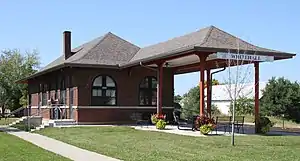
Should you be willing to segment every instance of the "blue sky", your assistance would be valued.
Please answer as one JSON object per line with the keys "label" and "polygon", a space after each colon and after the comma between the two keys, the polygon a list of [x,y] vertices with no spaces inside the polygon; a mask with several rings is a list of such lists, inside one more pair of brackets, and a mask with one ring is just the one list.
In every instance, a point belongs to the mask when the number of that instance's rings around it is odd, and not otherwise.
{"label": "blue sky", "polygon": [[[62,54],[62,32],[65,30],[72,30],[72,47],[74,47],[110,31],[125,39],[134,43],[142,47],[149,45],[191,32],[195,31],[206,26],[213,25],[254,44],[269,48],[290,52],[299,53],[300,21],[300,2],[295,0],[285,1],[278,0],[224,1],[192,1],[156,0],[148,1],[134,0],[130,1],[110,0],[111,1],[97,0],[74,1],[68,0],[62,1],[58,0],[46,1],[10,1],[0,1],[0,49],[17,48],[21,49],[22,51],[36,49],[40,52],[42,65],[45,65]],[[295,71],[300,69],[300,57],[289,60],[261,64],[260,79],[265,82],[273,76],[283,76],[294,81],[300,80],[300,75]],[[191,74],[180,75],[175,77],[175,87],[176,93],[181,94],[185,93],[192,87],[196,85],[199,79],[199,73],[189,73]],[[216,78],[223,80],[217,74]]]}

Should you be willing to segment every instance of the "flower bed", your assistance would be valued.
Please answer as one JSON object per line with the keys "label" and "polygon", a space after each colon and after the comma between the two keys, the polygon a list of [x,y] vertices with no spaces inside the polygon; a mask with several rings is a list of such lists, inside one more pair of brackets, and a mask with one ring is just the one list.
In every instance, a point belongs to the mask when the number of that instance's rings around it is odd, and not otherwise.
{"label": "flower bed", "polygon": [[166,115],[164,115],[152,114],[151,116],[151,120],[152,124],[155,124],[157,129],[161,129],[159,130],[165,129],[165,127],[167,123],[165,120],[166,119]]}
{"label": "flower bed", "polygon": [[216,125],[214,120],[211,118],[204,116],[198,116],[195,121],[195,125],[196,129],[199,129],[201,133],[201,134],[206,135],[215,129]]}

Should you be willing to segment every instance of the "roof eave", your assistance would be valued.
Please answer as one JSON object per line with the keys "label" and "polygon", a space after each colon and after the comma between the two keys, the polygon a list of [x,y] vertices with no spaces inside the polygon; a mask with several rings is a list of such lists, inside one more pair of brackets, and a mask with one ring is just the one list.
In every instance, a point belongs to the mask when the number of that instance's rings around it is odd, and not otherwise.
{"label": "roof eave", "polygon": [[93,64],[89,64],[73,63],[65,63],[65,66],[76,67],[84,67],[99,68],[109,68],[116,69],[120,69],[118,65],[117,64],[115,65],[109,65]]}
{"label": "roof eave", "polygon": [[16,81],[16,83],[23,83],[29,80],[30,79],[37,77],[50,72],[61,68],[65,66],[65,64],[61,64],[59,65],[54,67],[41,71],[39,71],[27,77]]}
{"label": "roof eave", "polygon": [[88,64],[72,63],[63,63],[63,64],[56,66],[52,68],[47,69],[40,72],[38,72],[27,77],[16,81],[16,83],[24,83],[28,82],[28,80],[42,75],[53,71],[61,68],[70,66],[71,67],[83,67],[100,68],[107,68],[116,69],[120,69],[118,65],[104,65]]}
{"label": "roof eave", "polygon": [[143,63],[145,63],[153,61],[160,59],[164,59],[169,57],[170,56],[176,56],[187,53],[194,51],[195,51],[195,47],[193,46],[189,46],[187,47],[182,48],[175,50],[174,50],[160,54],[155,55],[153,56],[140,59],[129,62],[128,63],[120,64],[119,65],[120,68],[126,68],[138,65],[142,62]]}
{"label": "roof eave", "polygon": [[195,49],[198,51],[215,52],[226,52],[230,51],[232,53],[240,53],[255,54],[271,56],[274,56],[276,58],[292,58],[297,55],[295,53],[279,52],[268,52],[262,51],[246,50],[229,49],[221,48],[215,48],[207,47],[195,46]]}

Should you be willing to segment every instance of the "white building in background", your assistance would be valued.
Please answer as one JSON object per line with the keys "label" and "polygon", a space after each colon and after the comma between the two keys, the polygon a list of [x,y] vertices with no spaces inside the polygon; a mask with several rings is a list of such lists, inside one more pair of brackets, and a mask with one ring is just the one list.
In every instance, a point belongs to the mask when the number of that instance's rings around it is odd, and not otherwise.
{"label": "white building in background", "polygon": [[[10,109],[5,109],[5,113],[7,114],[11,112]],[[2,114],[2,108],[0,108],[0,114]]]}
{"label": "white building in background", "polygon": [[[222,114],[228,115],[230,110],[230,104],[231,100],[230,95],[230,91],[232,94],[232,98],[234,95],[234,89],[241,90],[239,97],[253,98],[254,99],[255,88],[254,83],[248,83],[250,84],[238,85],[237,84],[236,88],[234,84],[231,85],[231,89],[229,85],[216,85],[212,87],[212,105],[215,105],[219,109]],[[259,100],[262,96],[262,91],[266,86],[267,83],[265,82],[260,82],[259,85]],[[205,88],[205,92],[206,94],[206,90]]]}

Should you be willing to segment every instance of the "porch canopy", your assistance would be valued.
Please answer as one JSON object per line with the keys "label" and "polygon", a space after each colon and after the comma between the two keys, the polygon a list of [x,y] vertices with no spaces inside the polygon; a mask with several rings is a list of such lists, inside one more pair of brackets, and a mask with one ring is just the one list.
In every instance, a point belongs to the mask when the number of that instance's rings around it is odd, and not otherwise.
{"label": "porch canopy", "polygon": [[[179,74],[198,71],[200,72],[200,79],[199,83],[200,89],[200,115],[205,115],[204,110],[205,105],[204,100],[204,71],[207,71],[207,104],[208,115],[210,115],[211,102],[210,83],[211,80],[210,75],[210,70],[219,68],[228,67],[228,59],[234,59],[238,58],[243,61],[243,64],[254,64],[255,68],[255,115],[258,119],[259,109],[259,91],[259,63],[265,61],[273,61],[293,58],[295,54],[264,48],[251,44],[213,26],[211,26],[195,32],[160,43],[140,49],[128,63],[119,65],[123,68],[139,65],[151,67],[158,71],[157,106],[157,113],[162,115],[162,92],[163,68],[171,68],[175,74]],[[229,65],[232,66],[237,64],[235,63]]]}

